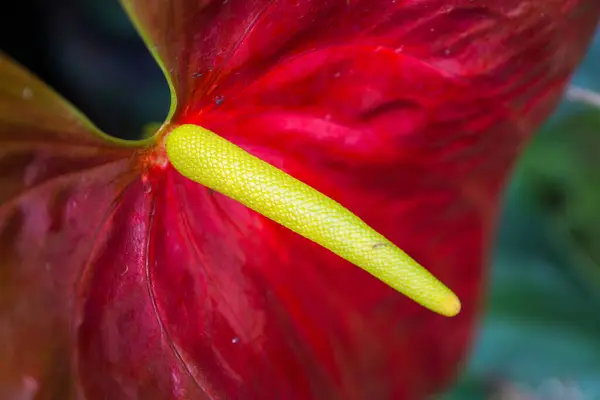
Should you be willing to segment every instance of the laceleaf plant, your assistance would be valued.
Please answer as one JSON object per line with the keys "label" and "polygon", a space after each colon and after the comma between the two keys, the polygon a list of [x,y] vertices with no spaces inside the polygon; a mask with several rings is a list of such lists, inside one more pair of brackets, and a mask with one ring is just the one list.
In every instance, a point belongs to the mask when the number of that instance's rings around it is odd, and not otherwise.
{"label": "laceleaf plant", "polygon": [[[418,1],[122,0],[125,7],[167,76],[173,99],[169,117],[150,139],[126,143],[100,132],[69,104],[4,56],[0,65],[0,342],[0,391],[39,398],[132,399],[422,399],[450,384],[472,340],[501,191],[514,160],[532,132],[554,108],[569,77],[585,51],[600,14],[597,0]],[[461,314],[452,318],[436,315],[400,293],[448,317],[458,312],[459,302],[448,286],[463,301]]]}

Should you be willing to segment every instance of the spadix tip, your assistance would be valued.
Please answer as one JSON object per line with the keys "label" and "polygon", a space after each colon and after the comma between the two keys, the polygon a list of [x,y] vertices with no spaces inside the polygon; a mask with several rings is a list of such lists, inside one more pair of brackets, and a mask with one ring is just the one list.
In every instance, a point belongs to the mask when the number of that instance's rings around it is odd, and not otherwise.
{"label": "spadix tip", "polygon": [[458,297],[454,293],[451,293],[447,296],[446,300],[441,303],[438,312],[442,315],[449,317],[453,317],[459,314],[461,310],[461,303]]}
{"label": "spadix tip", "polygon": [[461,309],[461,303],[458,297],[447,287],[436,279],[432,277],[428,284],[423,291],[423,281],[415,281],[413,285],[405,282],[402,289],[390,285],[417,303],[440,315],[447,317],[453,317],[460,313]]}

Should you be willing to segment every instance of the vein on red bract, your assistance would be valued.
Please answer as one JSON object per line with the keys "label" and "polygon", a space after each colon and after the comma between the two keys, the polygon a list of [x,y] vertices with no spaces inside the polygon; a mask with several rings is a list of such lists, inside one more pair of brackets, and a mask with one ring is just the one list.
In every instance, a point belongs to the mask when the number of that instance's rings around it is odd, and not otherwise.
{"label": "vein on red bract", "polygon": [[450,384],[473,337],[501,190],[514,160],[530,134],[554,107],[568,78],[582,56],[600,13],[597,0],[518,0],[473,2],[468,0],[227,0],[123,0],[170,76],[179,102],[170,123],[195,123],[212,130],[339,201],[423,264],[457,293],[465,305],[460,316],[450,319],[434,315],[327,251],[221,195],[185,179],[161,160],[161,145],[135,153],[92,135],[90,126],[78,125],[76,116],[36,88],[28,100],[46,99],[29,108],[44,116],[46,129],[13,111],[24,109],[25,80],[0,88],[0,102],[21,102],[11,113],[0,112],[0,235],[0,347],[9,356],[0,360],[0,390],[37,392],[40,398],[133,399],[422,399]]}

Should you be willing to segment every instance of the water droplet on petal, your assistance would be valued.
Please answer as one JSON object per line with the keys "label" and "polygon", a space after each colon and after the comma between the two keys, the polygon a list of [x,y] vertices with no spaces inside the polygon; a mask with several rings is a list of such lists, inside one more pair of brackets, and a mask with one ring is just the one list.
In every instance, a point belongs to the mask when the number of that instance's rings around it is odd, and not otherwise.
{"label": "water droplet on petal", "polygon": [[24,100],[28,100],[32,98],[33,96],[33,91],[27,86],[23,88],[22,95],[22,99]]}
{"label": "water droplet on petal", "polygon": [[152,186],[150,182],[147,181],[143,183],[144,193],[147,194],[151,194],[152,192]]}

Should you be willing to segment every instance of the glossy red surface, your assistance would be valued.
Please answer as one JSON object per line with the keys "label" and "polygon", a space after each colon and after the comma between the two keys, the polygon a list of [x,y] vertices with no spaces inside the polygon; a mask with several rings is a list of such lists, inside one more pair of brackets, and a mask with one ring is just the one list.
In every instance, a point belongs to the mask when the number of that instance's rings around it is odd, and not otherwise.
{"label": "glossy red surface", "polygon": [[[450,384],[472,342],[501,192],[513,163],[531,133],[553,109],[568,78],[582,56],[600,14],[598,0],[367,0],[303,0],[153,1],[129,0],[173,75],[180,104],[173,123],[200,123],[338,200],[426,266],[460,296],[465,307],[459,317],[448,319],[427,311],[346,262],[229,199],[186,180],[169,166],[155,165],[146,152],[85,171],[73,160],[75,149],[63,156],[60,146],[28,147],[27,128],[21,128],[26,153],[1,150],[0,179],[28,182],[11,192],[0,190],[0,335],[9,361],[0,360],[0,388],[27,391],[34,381],[40,398],[133,399],[422,399]],[[24,176],[64,166],[60,176],[30,182]],[[13,141],[8,124],[0,124],[0,141]]]}

